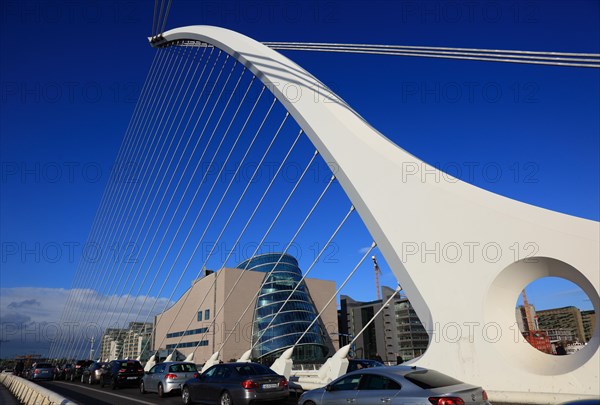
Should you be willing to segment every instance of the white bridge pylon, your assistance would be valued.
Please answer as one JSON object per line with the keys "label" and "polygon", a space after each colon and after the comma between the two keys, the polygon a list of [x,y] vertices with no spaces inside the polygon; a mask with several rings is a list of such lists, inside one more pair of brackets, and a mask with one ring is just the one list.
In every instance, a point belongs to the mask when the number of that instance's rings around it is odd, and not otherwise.
{"label": "white bridge pylon", "polygon": [[163,36],[166,41],[188,40],[201,41],[223,50],[245,66],[267,86],[290,113],[334,171],[335,176],[354,205],[429,333],[430,343],[428,350],[412,364],[433,368],[470,383],[482,385],[490,394],[492,400],[508,402],[555,403],[571,399],[600,396],[599,369],[600,322],[596,322],[593,338],[581,351],[568,356],[551,356],[538,351],[524,341],[516,324],[515,307],[518,296],[529,283],[546,276],[562,277],[575,283],[589,296],[598,317],[600,310],[600,223],[542,209],[485,191],[440,172],[408,153],[386,138],[308,72],[281,54],[250,38],[222,28],[207,26],[190,26],[167,31]]}

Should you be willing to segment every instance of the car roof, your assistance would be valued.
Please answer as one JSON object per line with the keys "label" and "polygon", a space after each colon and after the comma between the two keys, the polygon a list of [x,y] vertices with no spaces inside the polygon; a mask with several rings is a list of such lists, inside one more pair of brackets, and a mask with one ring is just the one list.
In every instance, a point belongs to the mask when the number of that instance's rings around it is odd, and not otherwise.
{"label": "car roof", "polygon": [[231,363],[224,363],[222,364],[226,364],[234,366],[244,365],[251,364],[257,364],[262,366],[262,364],[254,362],[233,362]]}
{"label": "car roof", "polygon": [[429,369],[420,367],[412,366],[404,366],[400,365],[396,366],[377,367],[356,370],[347,374],[362,374],[366,373],[373,374],[380,374],[392,376],[402,376],[402,377],[411,372],[420,371],[426,371]]}

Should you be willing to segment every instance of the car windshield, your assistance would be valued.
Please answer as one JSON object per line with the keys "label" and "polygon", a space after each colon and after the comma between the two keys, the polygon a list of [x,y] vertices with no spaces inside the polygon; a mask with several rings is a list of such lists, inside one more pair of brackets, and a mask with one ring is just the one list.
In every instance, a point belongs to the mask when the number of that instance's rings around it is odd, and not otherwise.
{"label": "car windshield", "polygon": [[36,365],[36,368],[53,368],[53,366],[51,364],[47,363],[40,363]]}
{"label": "car windshield", "polygon": [[195,365],[193,364],[174,364],[169,367],[169,372],[196,372],[197,370]]}
{"label": "car windshield", "polygon": [[404,376],[404,378],[418,386],[424,389],[428,389],[444,387],[461,384],[463,384],[463,382],[453,378],[441,373],[434,370],[421,370],[417,371],[411,372]]}
{"label": "car windshield", "polygon": [[140,364],[136,362],[131,362],[126,361],[122,362],[119,362],[119,367],[122,369],[134,370],[133,369],[141,368],[141,364]]}
{"label": "car windshield", "polygon": [[275,374],[271,369],[266,367],[259,364],[246,364],[242,365],[235,366],[235,370],[242,376],[256,375],[271,374]]}

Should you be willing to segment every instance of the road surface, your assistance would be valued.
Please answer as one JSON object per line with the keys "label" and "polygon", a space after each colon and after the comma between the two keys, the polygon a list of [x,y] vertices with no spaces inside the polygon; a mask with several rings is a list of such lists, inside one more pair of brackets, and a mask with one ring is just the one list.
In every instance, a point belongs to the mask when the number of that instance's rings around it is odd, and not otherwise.
{"label": "road surface", "polygon": [[[137,388],[120,388],[114,391],[109,387],[101,388],[97,385],[90,385],[77,382],[55,381],[50,381],[46,382],[39,382],[40,385],[72,401],[82,405],[131,405],[142,404],[181,405],[182,403],[179,393],[170,395],[165,398],[160,398],[157,394],[149,393],[142,395]],[[297,400],[291,399],[282,405],[297,405]]]}

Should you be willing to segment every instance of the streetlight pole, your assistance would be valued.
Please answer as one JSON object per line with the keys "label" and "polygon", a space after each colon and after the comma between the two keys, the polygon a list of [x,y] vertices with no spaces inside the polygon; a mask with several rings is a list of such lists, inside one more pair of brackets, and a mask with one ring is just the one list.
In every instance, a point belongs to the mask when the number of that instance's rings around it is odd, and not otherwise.
{"label": "streetlight pole", "polygon": [[94,354],[94,337],[92,336],[90,340],[90,358],[88,359],[93,360]]}

